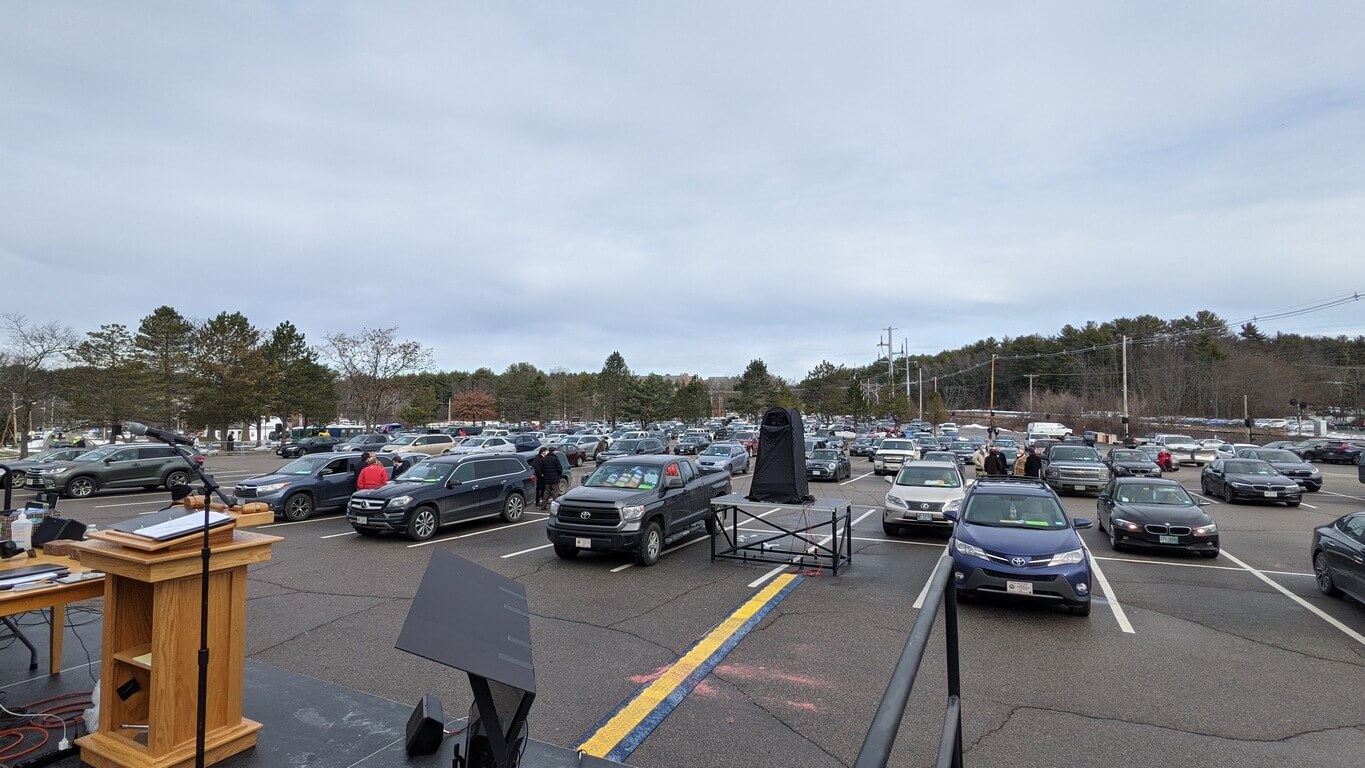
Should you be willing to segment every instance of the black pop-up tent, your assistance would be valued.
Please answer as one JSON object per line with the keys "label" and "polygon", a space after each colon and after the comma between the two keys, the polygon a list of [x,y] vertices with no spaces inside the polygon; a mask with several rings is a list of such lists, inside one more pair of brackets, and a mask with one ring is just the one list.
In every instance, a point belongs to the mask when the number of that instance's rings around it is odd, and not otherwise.
{"label": "black pop-up tent", "polygon": [[811,500],[805,468],[805,454],[804,431],[801,415],[797,409],[773,407],[765,413],[759,431],[759,448],[754,476],[748,499],[752,501],[785,504],[800,504]]}

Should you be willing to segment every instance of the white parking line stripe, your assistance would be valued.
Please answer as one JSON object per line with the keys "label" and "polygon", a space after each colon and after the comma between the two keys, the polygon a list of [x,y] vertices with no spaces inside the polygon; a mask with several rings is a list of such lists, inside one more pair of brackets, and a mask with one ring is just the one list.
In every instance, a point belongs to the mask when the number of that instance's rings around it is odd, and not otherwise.
{"label": "white parking line stripe", "polygon": [[1223,503],[1216,499],[1209,497],[1204,496],[1198,493],[1188,490],[1186,491],[1197,498],[1209,501],[1213,504],[1218,504]]}
{"label": "white parking line stripe", "polygon": [[[428,541],[407,545],[407,548],[413,548],[451,541],[485,534],[504,530],[534,523],[543,523],[544,521],[540,519],[533,519],[492,528],[441,539],[433,539]],[[529,512],[525,514],[533,514]]]}
{"label": "white parking line stripe", "polygon": [[1320,490],[1319,492],[1325,494],[1346,498],[1357,500],[1365,501],[1365,497],[1355,496],[1338,493],[1324,490]]}
{"label": "white parking line stripe", "polygon": [[1351,629],[1341,622],[1271,579],[1262,572],[1250,566],[1224,549],[1222,555],[1235,562],[1284,595],[1324,620],[1361,644],[1365,646],[1365,637]]}
{"label": "white parking line stripe", "polygon": [[862,475],[855,477],[853,477],[839,484],[841,486],[849,484],[869,476],[873,474],[871,471]]}
{"label": "white parking line stripe", "polygon": [[[1086,545],[1082,542],[1083,547],[1090,561],[1095,580],[1102,588],[1108,604],[1122,631],[1129,634],[1135,634],[1134,630],[1111,587],[1099,566],[1097,561]],[[1095,585],[1091,585],[1091,591],[1093,595]]]}
{"label": "white parking line stripe", "polygon": [[547,544],[535,547],[534,547],[516,552],[505,554],[500,556],[501,559],[505,559],[541,550],[552,547],[554,544]]}
{"label": "white parking line stripe", "polygon": [[748,588],[756,588],[780,573],[791,566],[788,564],[784,564],[776,567],[755,581],[748,584]]}
{"label": "white parking line stripe", "polygon": [[328,539],[346,536],[355,536],[360,535],[355,531],[348,531],[346,532],[321,536],[318,538],[323,539]]}
{"label": "white parking line stripe", "polygon": [[96,505],[92,508],[97,509],[112,508],[132,506],[152,504],[161,504],[164,500],[159,499],[157,500],[152,500],[114,504]]}
{"label": "white parking line stripe", "polygon": [[856,518],[851,521],[850,527],[855,526],[864,519],[870,515],[874,512],[879,511],[875,508],[866,510],[863,514]]}
{"label": "white parking line stripe", "polygon": [[306,524],[327,521],[345,521],[345,516],[331,516],[325,517],[310,518],[305,520],[275,523],[263,526],[257,528],[267,528],[284,527],[293,525]]}
{"label": "white parking line stripe", "polygon": [[[1176,562],[1159,560],[1147,560],[1131,558],[1110,557],[1092,556],[1097,560],[1155,565],[1161,565],[1181,567],[1236,571],[1243,571],[1243,568],[1232,566],[1225,566],[1205,564]],[[1270,571],[1262,571],[1266,573],[1272,573],[1278,575],[1313,577],[1312,573]]]}
{"label": "white parking line stripe", "polygon": [[884,543],[891,543],[935,547],[940,547],[937,543],[931,542],[927,542],[899,539],[892,539],[854,536],[852,540],[859,541],[864,541]]}
{"label": "white parking line stripe", "polygon": [[[922,609],[925,600],[930,586],[931,578],[926,580],[912,607],[917,610]],[[948,546],[944,545],[940,558],[944,555],[948,554]],[[936,563],[939,561],[936,559]]]}
{"label": "white parking line stripe", "polygon": [[[671,553],[688,546],[711,539],[709,535],[705,535],[695,539],[693,539],[673,547],[664,550],[660,553],[660,557],[667,554]],[[635,563],[629,563],[610,570],[611,573],[617,573],[628,569],[634,567]]]}
{"label": "white parking line stripe", "polygon": [[1301,502],[1300,506],[1310,509],[1314,509],[1314,510],[1318,509],[1318,507],[1313,505]]}

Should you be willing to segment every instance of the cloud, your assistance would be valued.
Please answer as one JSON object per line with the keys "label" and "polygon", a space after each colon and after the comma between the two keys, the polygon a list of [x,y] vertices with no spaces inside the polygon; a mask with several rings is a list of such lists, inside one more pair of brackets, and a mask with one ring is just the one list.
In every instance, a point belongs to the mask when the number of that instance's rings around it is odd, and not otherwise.
{"label": "cloud", "polygon": [[[113,7],[52,3],[9,6],[0,25],[0,175],[0,270],[21,276],[33,297],[20,308],[39,320],[58,315],[78,328],[136,320],[164,301],[196,317],[237,309],[265,328],[289,318],[316,341],[327,331],[391,325],[435,347],[441,367],[468,368],[527,360],[545,368],[594,369],[615,349],[637,370],[735,374],[754,356],[794,378],[824,358],[849,365],[874,359],[877,327],[900,326],[917,353],[1143,312],[1175,317],[1206,308],[1237,318],[1350,290],[1365,214],[1365,63],[1357,53],[1365,9],[1344,5],[984,3],[930,10],[889,3],[643,6],[625,2],[588,5],[502,4],[149,4]],[[1359,328],[1353,304],[1317,321]]]}

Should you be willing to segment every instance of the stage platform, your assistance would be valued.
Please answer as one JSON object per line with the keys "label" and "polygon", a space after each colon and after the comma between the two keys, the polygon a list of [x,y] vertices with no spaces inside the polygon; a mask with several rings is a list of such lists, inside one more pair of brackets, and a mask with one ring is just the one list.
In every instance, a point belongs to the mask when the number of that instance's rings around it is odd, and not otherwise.
{"label": "stage platform", "polygon": [[[264,723],[256,748],[217,764],[229,768],[449,768],[454,745],[462,742],[462,734],[448,737],[437,754],[408,759],[403,748],[404,727],[421,690],[412,692],[413,703],[399,703],[247,659],[245,666],[244,705],[246,717]],[[93,685],[80,644],[67,628],[67,670],[55,677],[28,672],[28,650],[17,643],[0,652],[0,688],[5,706],[13,708],[66,693],[91,690]],[[574,766],[619,766],[623,764],[583,756],[581,763],[575,751],[531,741],[520,765],[530,768],[570,768]],[[99,658],[100,621],[92,621],[77,630],[95,660]],[[31,640],[45,652],[46,626],[24,626]],[[83,765],[75,755],[49,764],[61,768],[76,768]],[[470,701],[444,701],[447,710],[466,711]],[[462,725],[463,717],[447,724],[452,731]],[[534,732],[536,713],[532,710],[530,724]],[[55,748],[60,731],[47,748]],[[98,676],[98,660],[93,669]]]}

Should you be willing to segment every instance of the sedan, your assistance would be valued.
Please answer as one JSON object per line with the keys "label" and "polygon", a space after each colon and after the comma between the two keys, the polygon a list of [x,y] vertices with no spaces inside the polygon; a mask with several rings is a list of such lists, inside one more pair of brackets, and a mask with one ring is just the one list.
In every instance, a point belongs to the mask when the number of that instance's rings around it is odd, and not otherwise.
{"label": "sedan", "polygon": [[1245,448],[1237,452],[1237,458],[1246,459],[1256,459],[1268,462],[1283,475],[1292,479],[1309,492],[1316,492],[1321,489],[1323,481],[1321,470],[1313,466],[1296,454],[1286,449],[1260,447],[1262,448]]}
{"label": "sedan", "polygon": [[562,443],[550,443],[549,445],[555,448],[558,453],[562,454],[569,463],[571,467],[577,467],[582,466],[587,457],[586,452],[577,444],[560,442]]}
{"label": "sedan", "polygon": [[673,452],[678,455],[698,455],[710,445],[710,441],[703,436],[695,434],[686,434],[682,436],[674,447]]}
{"label": "sedan", "polygon": [[639,438],[637,439],[622,439],[615,442],[610,448],[599,453],[597,461],[604,462],[614,458],[630,455],[644,455],[663,454],[667,453],[667,449],[663,442],[655,438]]}
{"label": "sedan", "polygon": [[340,442],[339,438],[325,437],[311,437],[296,442],[283,445],[279,450],[279,455],[285,458],[296,458],[308,454],[327,452],[331,452],[334,446]]}
{"label": "sedan", "polygon": [[1162,477],[1161,469],[1153,458],[1143,451],[1135,449],[1114,448],[1104,459],[1104,463],[1115,477],[1135,476],[1142,477]]}
{"label": "sedan", "polygon": [[515,444],[507,438],[494,436],[486,437],[481,436],[468,438],[459,444],[445,450],[445,454],[491,453],[516,453],[517,449]]}
{"label": "sedan", "polygon": [[709,446],[699,455],[697,464],[702,472],[725,471],[731,474],[744,474],[749,472],[750,458],[748,451],[740,443],[717,443]]}
{"label": "sedan", "polygon": [[1365,604],[1365,512],[1356,512],[1345,515],[1330,524],[1314,529],[1311,552],[1315,578],[1320,591],[1329,596],[1347,594]]}
{"label": "sedan", "polygon": [[1325,463],[1358,464],[1360,456],[1365,449],[1365,445],[1360,443],[1344,441],[1333,441],[1328,443],[1315,445],[1303,451],[1303,459],[1310,461],[1319,461]]}
{"label": "sedan", "polygon": [[1100,494],[1097,504],[1097,520],[1100,531],[1108,533],[1111,547],[1118,552],[1126,547],[1181,550],[1212,558],[1219,554],[1219,541],[1217,525],[1201,508],[1207,501],[1196,501],[1177,481],[1134,477],[1119,477],[1112,480]]}
{"label": "sedan", "polygon": [[1210,496],[1219,495],[1229,504],[1244,500],[1282,501],[1292,508],[1300,505],[1302,491],[1294,480],[1283,475],[1266,461],[1246,459],[1217,459],[1202,471],[1200,481],[1203,493]]}
{"label": "sedan", "polygon": [[806,461],[806,474],[809,479],[820,479],[837,480],[851,477],[851,465],[847,456],[840,450],[832,448],[819,448],[812,451],[810,456]]}

